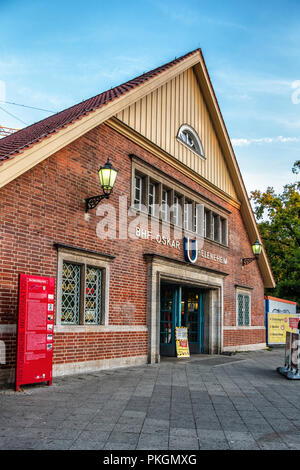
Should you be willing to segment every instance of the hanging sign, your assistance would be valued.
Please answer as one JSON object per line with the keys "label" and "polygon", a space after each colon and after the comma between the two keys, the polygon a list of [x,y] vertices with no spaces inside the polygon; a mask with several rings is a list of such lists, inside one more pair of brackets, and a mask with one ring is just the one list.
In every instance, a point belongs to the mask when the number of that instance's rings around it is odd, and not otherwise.
{"label": "hanging sign", "polygon": [[176,345],[177,357],[190,357],[189,347],[188,342],[188,329],[185,327],[176,327]]}
{"label": "hanging sign", "polygon": [[47,382],[51,386],[52,378],[53,343],[55,280],[54,278],[20,274],[19,287],[19,313],[18,322],[17,345],[16,384],[16,391],[21,386],[19,385],[43,382]]}

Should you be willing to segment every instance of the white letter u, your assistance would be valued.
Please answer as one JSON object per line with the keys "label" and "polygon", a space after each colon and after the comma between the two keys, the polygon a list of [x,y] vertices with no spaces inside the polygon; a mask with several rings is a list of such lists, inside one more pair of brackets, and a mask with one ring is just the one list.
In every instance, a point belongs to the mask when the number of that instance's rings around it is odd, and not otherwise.
{"label": "white letter u", "polygon": [[191,242],[193,246],[191,252],[192,252],[190,255],[190,251],[189,244],[190,246],[190,241],[189,237],[184,237],[184,254],[185,260],[191,263],[195,263],[197,260],[198,254],[197,243],[197,239],[191,241]]}

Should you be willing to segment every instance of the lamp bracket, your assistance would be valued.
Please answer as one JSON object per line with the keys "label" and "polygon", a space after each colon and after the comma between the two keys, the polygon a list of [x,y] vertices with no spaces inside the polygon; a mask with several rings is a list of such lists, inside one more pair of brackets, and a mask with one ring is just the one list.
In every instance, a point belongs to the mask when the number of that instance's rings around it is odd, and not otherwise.
{"label": "lamp bracket", "polygon": [[89,209],[93,209],[95,207],[104,199],[108,199],[110,195],[111,194],[103,194],[101,195],[100,195],[88,198],[85,199],[85,212],[88,212]]}
{"label": "lamp bracket", "polygon": [[258,258],[255,257],[251,258],[242,258],[242,266],[248,265],[249,264],[253,261],[257,259]]}

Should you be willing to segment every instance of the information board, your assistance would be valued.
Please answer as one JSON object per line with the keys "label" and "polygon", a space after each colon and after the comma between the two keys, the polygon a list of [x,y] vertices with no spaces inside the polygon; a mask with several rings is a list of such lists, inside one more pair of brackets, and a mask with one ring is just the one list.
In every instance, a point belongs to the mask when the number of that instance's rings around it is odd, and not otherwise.
{"label": "information board", "polygon": [[17,340],[16,390],[19,390],[20,385],[33,383],[46,382],[50,385],[52,384],[53,341],[54,325],[55,278],[44,277],[20,274],[19,283],[19,310]]}
{"label": "information board", "polygon": [[177,357],[190,357],[189,347],[188,342],[188,329],[185,327],[176,327],[176,345]]}
{"label": "information board", "polygon": [[298,323],[300,319],[300,315],[292,314],[268,313],[268,318],[267,316],[268,321],[267,326],[268,336],[267,340],[268,344],[285,344],[286,340],[286,332],[297,328]]}
{"label": "information board", "polygon": [[300,336],[300,330],[292,328],[291,331],[286,330],[286,337],[285,358],[285,362],[284,367],[278,367],[277,371],[289,379],[300,380],[300,346],[299,342]]}

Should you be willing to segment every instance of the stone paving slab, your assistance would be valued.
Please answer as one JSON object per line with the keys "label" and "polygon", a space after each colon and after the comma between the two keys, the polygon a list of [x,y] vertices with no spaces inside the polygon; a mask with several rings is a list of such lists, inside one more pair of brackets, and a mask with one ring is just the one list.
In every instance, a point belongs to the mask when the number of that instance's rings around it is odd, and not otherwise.
{"label": "stone paving slab", "polygon": [[41,384],[23,387],[19,393],[7,387],[0,388],[0,449],[15,450],[23,449],[126,450],[142,449],[147,450],[260,450],[300,450],[300,382],[290,381],[276,372],[276,368],[284,363],[284,349],[274,348],[272,352],[267,350],[237,354],[233,356],[193,356],[187,360],[168,358],[159,364],[125,368],[67,377],[56,378],[51,388]]}

